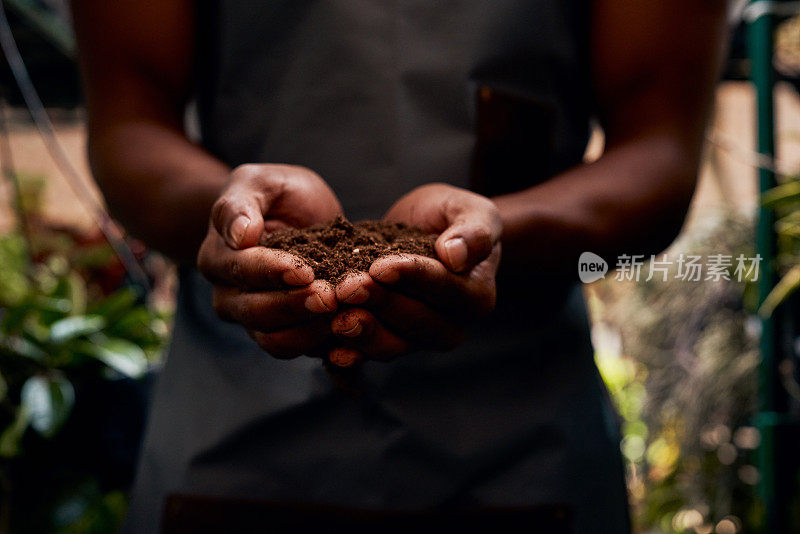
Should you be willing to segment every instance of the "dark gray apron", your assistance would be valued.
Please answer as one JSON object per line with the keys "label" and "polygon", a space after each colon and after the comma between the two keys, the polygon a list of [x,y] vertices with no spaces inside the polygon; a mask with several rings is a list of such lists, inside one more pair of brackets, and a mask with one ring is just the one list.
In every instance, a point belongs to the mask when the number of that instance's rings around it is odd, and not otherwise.
{"label": "dark gray apron", "polygon": [[[218,321],[211,307],[210,286],[192,269],[183,269],[172,345],[156,391],[127,526],[129,532],[155,532],[167,493],[182,493],[397,510],[452,506],[472,507],[565,504],[571,506],[576,532],[623,532],[627,527],[626,501],[616,427],[593,361],[584,303],[578,286],[545,280],[516,285],[501,282],[497,311],[486,321],[471,326],[468,342],[450,354],[415,353],[390,364],[366,363],[356,375],[357,394],[336,387],[319,361],[305,357],[286,362],[266,356],[239,327]],[[203,145],[226,163],[273,162],[301,164],[317,171],[333,186],[351,219],[378,218],[393,201],[416,186],[438,180],[490,194],[523,188],[580,162],[586,144],[591,101],[588,58],[588,6],[586,1],[548,0],[269,0],[201,2],[198,66],[198,97]]]}

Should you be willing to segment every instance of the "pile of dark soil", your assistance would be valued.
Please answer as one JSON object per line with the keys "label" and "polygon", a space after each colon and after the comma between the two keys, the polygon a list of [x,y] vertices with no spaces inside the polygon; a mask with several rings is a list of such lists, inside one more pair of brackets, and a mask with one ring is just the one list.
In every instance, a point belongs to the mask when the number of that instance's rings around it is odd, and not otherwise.
{"label": "pile of dark soil", "polygon": [[317,225],[302,229],[290,229],[275,231],[264,235],[259,243],[263,246],[287,251],[305,260],[314,270],[315,278],[326,280],[334,284],[342,280],[346,274],[355,271],[368,271],[370,265],[380,257],[396,253],[408,253],[437,258],[433,246],[437,236],[416,228],[397,223],[382,221],[365,221],[352,223],[342,217],[339,217],[329,223]]}

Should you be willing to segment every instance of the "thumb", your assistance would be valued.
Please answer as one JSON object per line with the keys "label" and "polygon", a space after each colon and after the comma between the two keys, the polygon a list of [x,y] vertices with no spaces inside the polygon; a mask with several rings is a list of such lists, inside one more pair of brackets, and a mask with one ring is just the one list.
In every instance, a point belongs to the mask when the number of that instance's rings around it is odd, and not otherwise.
{"label": "thumb", "polygon": [[268,211],[273,200],[263,187],[257,187],[256,180],[240,180],[234,175],[232,182],[214,204],[211,213],[211,223],[216,230],[224,239],[229,247],[236,249],[241,249],[256,246],[264,230],[264,214]]}
{"label": "thumb", "polygon": [[437,254],[444,264],[453,272],[463,272],[471,269],[489,256],[493,248],[500,238],[502,231],[502,223],[496,205],[487,198],[475,194],[457,203],[448,203],[449,207],[445,211],[444,215],[449,227],[436,239],[435,248]]}

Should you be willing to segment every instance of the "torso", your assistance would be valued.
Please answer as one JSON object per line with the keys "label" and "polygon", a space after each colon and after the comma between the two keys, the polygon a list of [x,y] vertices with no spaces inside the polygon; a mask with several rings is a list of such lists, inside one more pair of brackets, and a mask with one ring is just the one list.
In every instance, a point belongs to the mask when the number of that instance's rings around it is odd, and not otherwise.
{"label": "torso", "polygon": [[[394,509],[452,506],[522,506],[540,503],[567,503],[575,507],[576,526],[599,526],[591,531],[622,531],[625,527],[625,497],[614,424],[593,361],[584,306],[578,287],[559,287],[545,300],[538,294],[499,294],[496,314],[473,327],[465,345],[449,354],[414,353],[390,364],[367,363],[352,383],[357,392],[337,388],[318,361],[305,358],[282,362],[262,353],[237,326],[220,323],[210,307],[210,287],[194,270],[183,271],[173,343],[158,386],[128,528],[145,528],[147,512],[169,491]],[[500,192],[522,188],[580,162],[587,138],[591,93],[588,77],[588,6],[581,0],[458,0],[442,2],[369,0],[264,1],[220,0],[201,17],[214,38],[202,42],[198,70],[199,108],[204,146],[227,163],[272,162],[301,164],[315,170],[334,187],[350,219],[379,217],[392,201],[417,185],[433,181]],[[547,145],[547,150],[517,151],[498,159],[484,141],[486,116],[508,108],[528,122],[512,126],[522,147],[527,138]],[[531,179],[509,178],[502,168],[504,158],[528,165]],[[501,97],[496,106],[478,106],[482,87]],[[540,313],[521,313],[516,302],[536,297]]]}

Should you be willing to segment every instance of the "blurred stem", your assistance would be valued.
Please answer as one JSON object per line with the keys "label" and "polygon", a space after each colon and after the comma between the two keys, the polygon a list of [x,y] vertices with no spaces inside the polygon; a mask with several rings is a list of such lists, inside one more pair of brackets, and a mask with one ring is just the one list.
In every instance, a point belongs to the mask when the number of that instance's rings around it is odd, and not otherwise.
{"label": "blurred stem", "polygon": [[31,235],[25,209],[22,190],[20,182],[15,170],[10,142],[10,138],[9,131],[7,127],[7,118],[6,113],[7,107],[5,98],[0,94],[0,170],[12,189],[14,200],[12,202],[19,233],[23,236],[28,252],[26,256],[30,261],[31,243]]}

